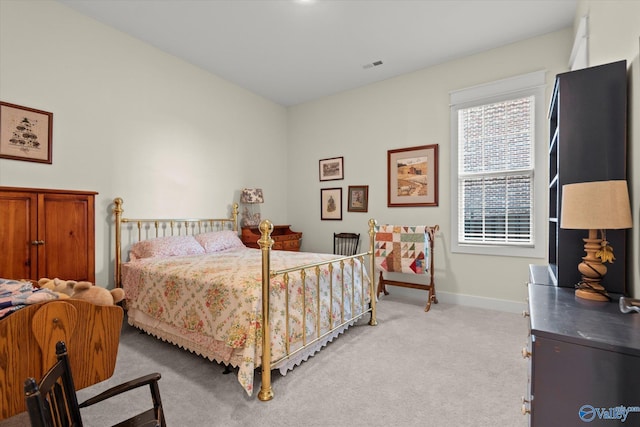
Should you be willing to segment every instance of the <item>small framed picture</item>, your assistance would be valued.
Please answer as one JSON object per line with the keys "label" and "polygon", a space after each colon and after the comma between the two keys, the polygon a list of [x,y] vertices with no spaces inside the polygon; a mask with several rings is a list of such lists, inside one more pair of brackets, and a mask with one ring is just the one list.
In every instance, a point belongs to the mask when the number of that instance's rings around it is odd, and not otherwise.
{"label": "small framed picture", "polygon": [[362,185],[358,186],[348,186],[348,212],[368,212],[368,185]]}
{"label": "small framed picture", "polygon": [[321,189],[321,220],[342,220],[342,188],[328,188],[326,189]]}
{"label": "small framed picture", "polygon": [[344,179],[343,161],[343,157],[334,157],[336,158],[323,159],[319,161],[319,180],[322,181],[340,180]]}
{"label": "small framed picture", "polygon": [[438,144],[392,150],[388,150],[388,207],[405,206],[438,206]]}
{"label": "small framed picture", "polygon": [[8,103],[0,102],[0,158],[52,164],[52,129],[53,113],[48,112]]}

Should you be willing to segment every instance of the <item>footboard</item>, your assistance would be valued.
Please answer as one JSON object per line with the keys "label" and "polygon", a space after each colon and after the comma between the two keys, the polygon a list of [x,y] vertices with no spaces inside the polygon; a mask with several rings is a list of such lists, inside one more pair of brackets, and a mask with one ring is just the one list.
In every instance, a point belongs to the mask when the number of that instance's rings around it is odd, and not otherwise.
{"label": "footboard", "polygon": [[[370,219],[369,224],[370,243],[368,252],[342,257],[328,261],[304,265],[287,269],[272,271],[270,267],[270,256],[273,243],[271,236],[273,225],[268,219],[260,223],[261,238],[257,241],[262,252],[262,349],[262,377],[261,388],[257,398],[263,401],[271,400],[274,396],[271,384],[271,371],[278,362],[289,358],[319,341],[348,324],[352,323],[367,313],[371,313],[369,324],[373,326],[377,325],[376,314],[376,300],[373,274],[375,265],[373,255],[376,220]],[[329,312],[330,328],[322,333],[320,325],[321,312],[320,293],[318,288],[315,307],[306,307],[306,297],[302,295],[303,307],[302,313],[306,313],[308,308],[313,310],[316,320],[316,333],[313,339],[307,340],[305,324],[306,315],[302,316],[303,328],[302,346],[292,351],[289,341],[286,342],[286,350],[285,355],[277,360],[271,360],[270,305],[270,286],[273,279],[281,276],[285,286],[285,336],[289,338],[289,309],[288,292],[289,275],[296,273],[301,275],[304,284],[309,270],[316,278],[317,287],[319,283],[320,268],[325,266],[329,269],[330,285],[330,297],[329,310],[332,310],[333,287],[333,277],[331,273],[336,266],[341,270],[340,276],[344,282],[344,268],[349,263],[351,267],[351,294],[349,300],[351,305],[347,317],[345,303],[345,283],[341,283],[340,318],[334,323]],[[360,309],[356,311],[355,298],[356,277],[360,277]],[[371,277],[367,284],[364,258],[369,255]],[[370,305],[365,309],[365,294],[369,295]],[[359,260],[359,269],[356,269],[356,260]]]}

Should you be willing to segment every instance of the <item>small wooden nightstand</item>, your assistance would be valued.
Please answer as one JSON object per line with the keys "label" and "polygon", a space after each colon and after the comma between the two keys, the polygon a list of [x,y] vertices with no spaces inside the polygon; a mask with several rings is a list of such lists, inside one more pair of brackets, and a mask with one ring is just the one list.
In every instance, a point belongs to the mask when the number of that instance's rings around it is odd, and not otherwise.
{"label": "small wooden nightstand", "polygon": [[[290,225],[274,225],[274,228],[271,234],[271,238],[275,241],[272,247],[273,250],[278,250],[299,251],[300,247],[300,241],[302,237],[302,232],[295,232],[290,229]],[[262,236],[258,227],[242,227],[241,240],[248,248],[259,248],[257,242],[260,238]]]}

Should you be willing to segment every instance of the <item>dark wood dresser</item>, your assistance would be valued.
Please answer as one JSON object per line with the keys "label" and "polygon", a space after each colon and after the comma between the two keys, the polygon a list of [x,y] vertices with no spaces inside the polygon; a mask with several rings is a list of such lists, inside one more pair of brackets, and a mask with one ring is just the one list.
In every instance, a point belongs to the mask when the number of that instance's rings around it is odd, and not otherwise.
{"label": "dark wood dresser", "polygon": [[531,265],[528,288],[530,329],[528,348],[523,350],[523,355],[529,359],[529,381],[527,393],[523,403],[523,413],[530,413],[530,425],[535,427],[587,425],[591,426],[640,425],[640,313],[623,314],[619,309],[619,295],[612,295],[612,302],[600,302],[576,299],[573,288],[552,286],[547,265]]}
{"label": "dark wood dresser", "polygon": [[[277,250],[300,251],[300,243],[303,233],[290,230],[290,225],[275,225],[270,237],[275,241],[272,247],[273,250]],[[258,227],[242,227],[241,239],[246,246],[252,248],[259,248],[257,242],[260,238],[262,236]]]}

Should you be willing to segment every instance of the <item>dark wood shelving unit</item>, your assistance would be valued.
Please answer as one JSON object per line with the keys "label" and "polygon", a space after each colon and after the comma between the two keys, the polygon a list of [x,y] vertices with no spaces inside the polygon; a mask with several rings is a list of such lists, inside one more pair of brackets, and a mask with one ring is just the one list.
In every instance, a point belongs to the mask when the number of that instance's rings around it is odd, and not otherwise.
{"label": "dark wood shelving unit", "polygon": [[[562,186],[571,183],[627,179],[626,140],[627,118],[627,71],[626,60],[557,75],[549,111],[549,229],[548,242],[549,272],[555,286],[572,287],[581,280],[577,268],[585,251],[582,239],[587,236],[587,230],[560,229],[562,192]],[[608,271],[603,281],[605,288],[611,292],[624,294],[626,290],[626,230],[607,230],[607,238],[614,250],[616,261],[612,264],[607,264]]]}

